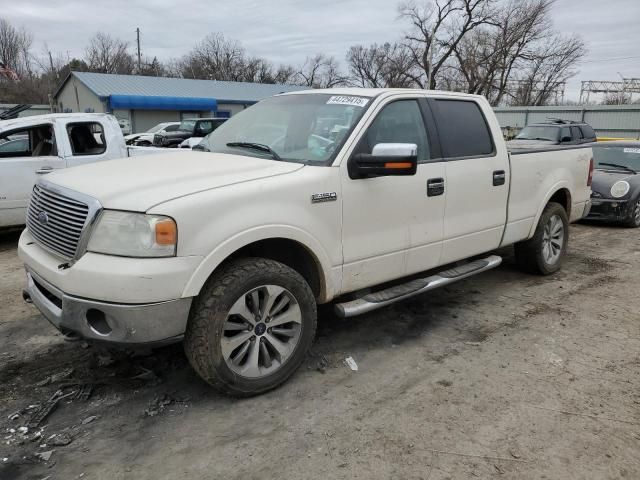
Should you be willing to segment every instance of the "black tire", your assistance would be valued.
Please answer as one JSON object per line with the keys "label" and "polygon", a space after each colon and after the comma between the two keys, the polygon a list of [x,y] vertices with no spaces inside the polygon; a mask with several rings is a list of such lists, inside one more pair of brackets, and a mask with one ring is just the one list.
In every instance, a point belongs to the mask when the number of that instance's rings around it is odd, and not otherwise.
{"label": "black tire", "polygon": [[[563,258],[566,253],[569,237],[569,223],[567,214],[563,206],[554,202],[550,202],[545,206],[534,234],[531,239],[518,243],[514,245],[516,263],[520,269],[528,273],[544,275],[550,275],[560,270]],[[556,214],[559,217],[563,225],[564,233],[559,258],[555,261],[551,263],[547,261],[543,252],[544,242],[543,242],[545,227]]]}
{"label": "black tire", "polygon": [[629,218],[623,223],[626,227],[633,228],[640,228],[640,197],[631,200],[632,205],[630,211]]}
{"label": "black tire", "polygon": [[[245,258],[230,262],[219,269],[207,282],[192,306],[184,340],[185,352],[193,368],[203,379],[217,390],[225,394],[238,397],[246,397],[256,395],[275,388],[287,380],[302,363],[315,338],[317,322],[317,310],[314,296],[308,284],[298,272],[281,263],[271,260],[259,258]],[[294,296],[300,308],[302,318],[298,343],[288,359],[272,373],[258,378],[246,378],[233,371],[226,362],[222,352],[223,329],[229,311],[236,301],[249,291],[263,285],[277,285],[284,288]]]}

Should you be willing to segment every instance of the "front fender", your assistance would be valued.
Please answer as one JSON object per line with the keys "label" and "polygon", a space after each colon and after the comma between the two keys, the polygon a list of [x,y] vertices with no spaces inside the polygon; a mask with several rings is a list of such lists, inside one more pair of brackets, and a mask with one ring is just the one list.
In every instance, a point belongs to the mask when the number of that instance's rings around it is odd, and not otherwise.
{"label": "front fender", "polygon": [[201,262],[187,283],[183,293],[183,297],[190,297],[198,295],[204,284],[214,271],[235,252],[250,244],[261,240],[276,239],[284,239],[296,241],[306,248],[316,259],[319,269],[319,276],[322,283],[322,297],[319,301],[328,301],[340,290],[341,276],[339,268],[332,268],[329,256],[321,244],[309,233],[297,227],[289,225],[263,225],[236,234],[221,243],[208,255]]}

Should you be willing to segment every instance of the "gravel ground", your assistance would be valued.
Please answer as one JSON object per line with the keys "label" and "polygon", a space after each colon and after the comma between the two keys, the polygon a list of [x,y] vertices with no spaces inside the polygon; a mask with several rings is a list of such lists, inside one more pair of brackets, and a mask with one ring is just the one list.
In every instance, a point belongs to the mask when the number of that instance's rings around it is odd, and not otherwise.
{"label": "gravel ground", "polygon": [[[544,279],[517,272],[509,250],[501,268],[357,319],[339,320],[327,310],[320,311],[318,338],[311,357],[292,379],[276,391],[248,400],[227,399],[213,392],[192,373],[179,346],[133,355],[110,352],[80,342],[68,343],[20,295],[25,276],[16,254],[17,233],[0,235],[0,479],[146,479],[175,478],[249,479],[256,478],[311,479],[458,479],[483,478],[550,479],[640,479],[640,244],[637,230],[589,225],[572,226],[570,252],[561,273]],[[39,426],[29,426],[35,411],[58,393],[65,396]],[[356,373],[343,363],[351,355],[360,367]]]}

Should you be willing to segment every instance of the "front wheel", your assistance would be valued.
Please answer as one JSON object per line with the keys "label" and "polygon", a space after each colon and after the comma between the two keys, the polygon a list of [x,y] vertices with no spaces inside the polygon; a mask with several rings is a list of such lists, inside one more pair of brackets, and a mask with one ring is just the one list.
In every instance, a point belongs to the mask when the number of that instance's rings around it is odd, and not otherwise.
{"label": "front wheel", "polygon": [[562,260],[566,252],[569,238],[569,223],[567,214],[562,205],[554,202],[549,202],[544,209],[532,239],[515,244],[515,252],[516,262],[520,268],[526,272],[547,275],[557,272],[561,267]]}
{"label": "front wheel", "polygon": [[640,228],[640,197],[633,201],[633,206],[631,210],[629,218],[624,222],[625,225],[632,228]]}
{"label": "front wheel", "polygon": [[248,258],[229,263],[212,277],[194,301],[185,337],[185,350],[191,364],[198,374],[213,387],[224,393],[236,396],[250,396],[273,389],[288,379],[301,364],[314,339],[316,328],[316,306],[314,297],[308,284],[299,273],[283,264],[268,259]]}

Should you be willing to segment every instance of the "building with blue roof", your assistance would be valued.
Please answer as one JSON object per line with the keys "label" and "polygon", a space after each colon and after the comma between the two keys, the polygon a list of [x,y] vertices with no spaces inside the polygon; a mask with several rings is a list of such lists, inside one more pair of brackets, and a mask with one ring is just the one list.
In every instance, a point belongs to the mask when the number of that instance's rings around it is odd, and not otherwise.
{"label": "building with blue roof", "polygon": [[55,109],[60,112],[87,112],[112,113],[117,117],[121,125],[128,125],[124,133],[144,131],[161,122],[178,121],[186,118],[203,117],[228,117],[263,99],[277,94],[306,88],[296,86],[222,81],[109,74],[86,72],[70,72],[60,85],[54,94]]}

